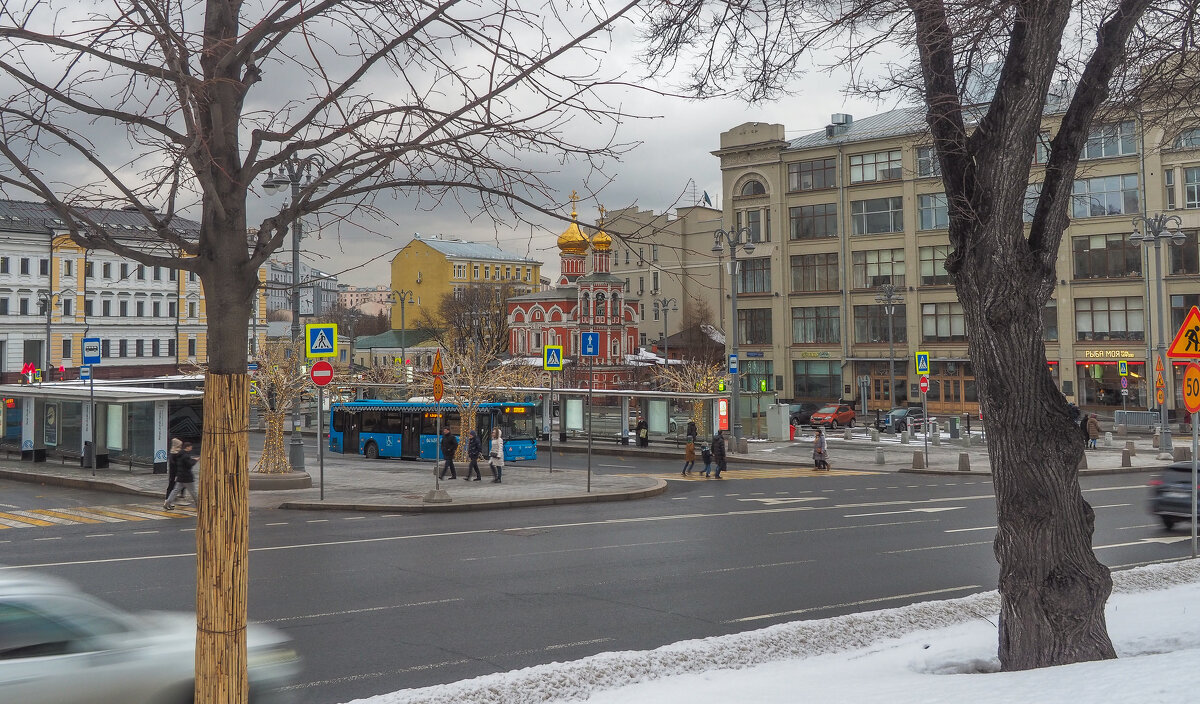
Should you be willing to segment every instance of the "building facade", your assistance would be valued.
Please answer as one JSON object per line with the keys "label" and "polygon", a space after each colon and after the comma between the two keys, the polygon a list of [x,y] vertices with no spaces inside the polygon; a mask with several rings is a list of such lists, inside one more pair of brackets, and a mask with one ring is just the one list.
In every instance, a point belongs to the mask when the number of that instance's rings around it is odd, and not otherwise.
{"label": "building facade", "polygon": [[541,261],[512,254],[492,245],[436,236],[422,236],[418,234],[391,261],[391,286],[393,291],[410,293],[402,307],[397,295],[393,301],[391,316],[393,329],[411,328],[422,321],[426,314],[435,319],[443,297],[471,286],[507,287],[509,295],[521,295],[541,290]]}
{"label": "building facade", "polygon": [[[300,270],[299,312],[302,319],[322,316],[336,308],[339,300],[339,287],[336,277],[311,267],[301,261]],[[278,311],[291,311],[292,279],[291,262],[272,258],[267,264],[266,307],[268,314]]]}
{"label": "building facade", "polygon": [[[750,229],[756,252],[740,261],[737,333],[744,374],[752,363],[776,380],[783,396],[799,401],[859,400],[864,381],[869,408],[885,408],[919,400],[913,353],[927,350],[931,359],[929,406],[931,414],[976,413],[978,402],[962,310],[944,264],[949,251],[947,205],[922,108],[904,108],[861,120],[835,114],[826,130],[788,140],[781,124],[745,123],[722,134],[718,151],[723,177],[725,222]],[[1154,249],[1130,242],[1135,218],[1165,213],[1182,218],[1183,246],[1163,246],[1165,336],[1168,343],[1190,307],[1200,302],[1200,259],[1197,252],[1197,230],[1200,226],[1200,127],[1184,124],[1169,130],[1133,117],[1095,126],[1086,145],[1074,186],[1071,225],[1064,235],[1057,265],[1059,284],[1042,314],[1048,363],[1063,395],[1087,409],[1153,409],[1157,302]],[[883,284],[892,284],[903,298],[890,316],[876,299]],[[1173,408],[1183,407],[1177,383],[1183,370],[1164,359]],[[1047,144],[1057,128],[1054,110],[1047,111],[1042,142]],[[1119,360],[1130,365],[1125,396],[1117,369]],[[1036,162],[1028,199],[1032,205],[1041,176]],[[1039,147],[1034,161],[1045,161],[1046,151]],[[893,364],[897,389],[889,388]]]}
{"label": "building facade", "polygon": [[391,289],[387,286],[363,287],[339,284],[337,288],[338,304],[345,309],[356,308],[367,303],[390,304]]}

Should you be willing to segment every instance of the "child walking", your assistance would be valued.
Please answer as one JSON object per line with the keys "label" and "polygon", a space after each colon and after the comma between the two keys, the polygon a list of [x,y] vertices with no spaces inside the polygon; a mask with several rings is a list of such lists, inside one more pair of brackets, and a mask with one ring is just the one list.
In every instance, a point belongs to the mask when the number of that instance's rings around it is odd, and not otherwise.
{"label": "child walking", "polygon": [[701,457],[704,463],[704,470],[703,474],[707,478],[710,476],[713,457],[710,447],[707,445],[703,445],[701,452]]}

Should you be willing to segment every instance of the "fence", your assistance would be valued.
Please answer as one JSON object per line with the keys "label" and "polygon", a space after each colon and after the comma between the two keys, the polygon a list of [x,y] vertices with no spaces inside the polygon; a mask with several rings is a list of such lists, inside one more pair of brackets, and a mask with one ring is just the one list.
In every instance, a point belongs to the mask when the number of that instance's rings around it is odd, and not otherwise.
{"label": "fence", "polygon": [[1114,412],[1114,425],[1124,425],[1129,428],[1153,428],[1159,426],[1161,422],[1161,414],[1157,411],[1135,410],[1134,411],[1124,410],[1119,410]]}

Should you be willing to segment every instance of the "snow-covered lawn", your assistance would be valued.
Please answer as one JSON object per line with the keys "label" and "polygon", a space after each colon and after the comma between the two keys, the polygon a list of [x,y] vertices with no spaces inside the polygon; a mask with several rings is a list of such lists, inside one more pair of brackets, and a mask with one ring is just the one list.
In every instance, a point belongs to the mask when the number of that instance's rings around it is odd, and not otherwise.
{"label": "snow-covered lawn", "polygon": [[1000,673],[996,656],[998,595],[994,592],[813,621],[798,621],[731,635],[679,642],[648,651],[609,652],[567,663],[553,663],[454,683],[354,700],[359,704],[474,704],[543,703],[587,701],[594,704],[731,703],[849,702],[853,704],[927,704],[1172,703],[1194,699],[1200,685],[1200,560],[1157,564],[1114,574],[1115,589],[1107,609],[1108,626],[1120,659],[1016,673]]}

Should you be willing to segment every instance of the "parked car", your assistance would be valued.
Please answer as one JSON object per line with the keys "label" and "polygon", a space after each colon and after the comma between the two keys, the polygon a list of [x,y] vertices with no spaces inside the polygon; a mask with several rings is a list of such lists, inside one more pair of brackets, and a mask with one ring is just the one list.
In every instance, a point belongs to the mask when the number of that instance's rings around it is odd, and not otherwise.
{"label": "parked car", "polygon": [[800,426],[809,424],[813,413],[820,410],[821,406],[818,403],[794,403],[789,405],[789,415],[791,424]]}
{"label": "parked car", "polygon": [[809,423],[813,428],[821,426],[835,429],[842,426],[853,427],[856,416],[852,407],[848,405],[828,405],[819,409],[811,415]]}
{"label": "parked car", "polygon": [[916,429],[922,428],[925,422],[924,411],[918,407],[892,408],[888,413],[882,415],[877,422],[877,428],[882,431],[886,431],[892,428],[897,432],[903,432],[909,428]]}
{"label": "parked car", "polygon": [[[0,701],[27,704],[64,704],[90,702],[119,702],[123,704],[170,704],[193,701],[196,618],[192,613],[150,613],[133,615],[90,597],[64,581],[24,570],[0,571]],[[249,701],[255,704],[279,703],[295,700],[284,688],[295,683],[300,671],[300,657],[285,634],[252,623],[247,632],[247,657],[249,665]]]}
{"label": "parked car", "polygon": [[1192,477],[1190,461],[1171,463],[1163,473],[1151,479],[1149,483],[1152,488],[1150,512],[1158,516],[1167,530],[1171,530],[1179,521],[1190,521],[1192,493],[1191,483]]}

